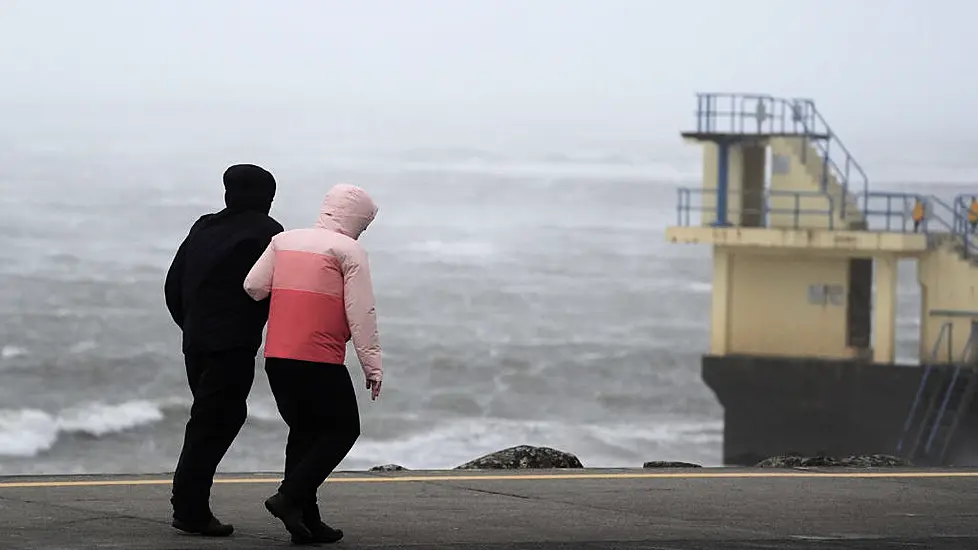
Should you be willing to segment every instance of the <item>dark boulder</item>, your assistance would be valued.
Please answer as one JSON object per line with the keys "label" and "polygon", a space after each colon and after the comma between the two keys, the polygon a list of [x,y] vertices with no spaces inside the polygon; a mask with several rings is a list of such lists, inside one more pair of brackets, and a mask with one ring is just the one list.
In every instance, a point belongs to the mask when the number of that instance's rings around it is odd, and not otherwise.
{"label": "dark boulder", "polygon": [[546,447],[537,447],[521,445],[492,453],[479,458],[457,467],[456,469],[539,469],[562,468],[583,468],[581,461],[572,454]]}
{"label": "dark boulder", "polygon": [[403,471],[408,469],[402,466],[395,464],[386,464],[372,467],[369,471],[378,472],[384,472]]}
{"label": "dark boulder", "polygon": [[697,464],[674,461],[652,461],[644,463],[643,468],[653,469],[654,468],[701,468],[702,466]]}
{"label": "dark boulder", "polygon": [[806,457],[793,455],[772,457],[759,462],[755,467],[768,468],[822,467],[874,468],[881,467],[909,467],[913,465],[905,459],[888,455],[878,455],[856,455],[840,458],[824,456]]}

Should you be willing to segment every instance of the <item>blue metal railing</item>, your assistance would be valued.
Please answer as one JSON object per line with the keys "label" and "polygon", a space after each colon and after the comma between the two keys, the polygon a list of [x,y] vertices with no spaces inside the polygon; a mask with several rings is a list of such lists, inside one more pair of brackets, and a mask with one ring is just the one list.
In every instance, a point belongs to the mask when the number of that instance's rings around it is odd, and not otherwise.
{"label": "blue metal railing", "polygon": [[[917,412],[920,407],[929,378],[937,369],[938,359],[943,343],[947,343],[947,364],[954,364],[950,380],[945,388],[941,387],[943,395],[936,417],[929,427],[925,424],[921,425],[918,431],[912,451],[916,450],[921,434],[927,429],[927,438],[924,449],[925,453],[931,453],[933,444],[940,429],[942,420],[948,409],[950,401],[962,372],[962,368],[972,368],[971,363],[978,359],[975,355],[978,344],[978,330],[972,330],[959,359],[955,360],[953,353],[953,322],[948,321],[942,324],[936,341],[933,347],[930,360],[926,365],[909,413],[904,425],[903,431],[897,443],[897,454],[902,453],[903,449],[905,436],[911,432]],[[923,415],[921,422],[926,423],[934,405],[936,394],[931,399],[931,403]]]}
{"label": "blue metal railing", "polygon": [[[816,125],[820,123],[828,130],[829,140],[815,140],[815,146],[823,159],[822,188],[826,188],[829,169],[833,172],[837,181],[843,190],[844,195],[848,195],[850,184],[852,177],[859,176],[857,184],[861,183],[863,188],[862,193],[869,194],[869,181],[865,172],[841,140],[829,127],[825,120],[812,103],[812,111],[816,120]],[[835,149],[841,151],[845,158],[841,167],[831,157],[830,153],[834,142]],[[841,216],[845,216],[845,201],[842,206]]]}
{"label": "blue metal railing", "polygon": [[978,251],[978,234],[969,234],[967,223],[967,207],[962,201],[960,196],[950,204],[936,196],[916,193],[878,191],[859,194],[856,198],[864,203],[863,212],[868,222],[876,218],[884,218],[880,228],[869,224],[869,229],[900,232],[913,231],[912,211],[917,202],[924,204],[924,217],[920,224],[919,232],[930,235],[939,234],[950,234],[960,239],[965,248],[965,253]]}
{"label": "blue metal railing", "polygon": [[[927,214],[923,225],[927,233],[946,232],[953,236],[961,246],[961,254],[965,257],[973,256],[978,250],[978,235],[971,233],[968,223],[968,206],[963,199],[964,195],[959,195],[949,204],[935,196],[927,196],[923,199],[928,206],[926,210]],[[939,231],[932,231],[929,226],[930,221],[936,221],[939,226]],[[951,221],[942,217],[939,213],[945,214]]]}
{"label": "blue metal railing", "polygon": [[953,204],[953,210],[955,214],[955,226],[958,230],[957,233],[961,236],[963,243],[963,254],[968,257],[978,254],[978,234],[972,230],[969,216],[971,211],[971,202],[976,196],[963,194],[955,197]]}
{"label": "blue metal railing", "polygon": [[966,232],[970,231],[969,214],[971,210],[971,200],[978,198],[978,196],[970,194],[959,194],[953,199],[954,211],[958,214],[957,219],[960,226],[960,230]]}
{"label": "blue metal railing", "polygon": [[[934,221],[947,232],[953,234],[959,234],[961,230],[959,222],[960,214],[956,209],[936,196],[931,195],[923,198],[925,205],[925,218],[923,224],[925,231],[930,232],[929,226],[929,222]],[[942,212],[950,216],[951,222],[949,222],[938,213]]]}
{"label": "blue metal railing", "polygon": [[938,354],[946,336],[947,337],[948,347],[948,357],[951,357],[952,347],[953,322],[945,322],[941,327],[936,341],[933,347],[930,361],[924,368],[924,372],[909,413],[904,425],[903,432],[898,440],[897,449],[898,454],[902,452],[904,443],[904,438],[911,430],[921,400],[929,378],[935,367],[933,366],[937,361]]}
{"label": "blue metal railing", "polygon": [[[867,219],[867,226],[870,217],[884,217],[885,231],[894,231],[894,222],[899,221],[899,232],[906,232],[913,229],[912,209],[919,199],[925,206],[925,216],[918,229],[925,234],[950,233],[961,242],[964,256],[978,256],[978,233],[971,233],[968,218],[971,195],[959,195],[950,205],[937,197],[920,194],[891,192],[870,192],[868,176],[845,145],[832,130],[811,99],[801,98],[780,98],[764,94],[736,93],[698,93],[697,97],[696,130],[700,134],[767,135],[799,136],[802,140],[801,161],[809,167],[808,153],[810,141],[819,155],[822,193],[827,193],[829,178],[833,177],[843,191],[838,209],[840,218],[844,219],[849,206],[850,186],[862,184],[862,192],[854,195],[855,206]],[[796,213],[796,226],[800,215],[825,215],[825,211],[802,210],[798,207],[797,212],[780,209],[775,213]],[[765,222],[769,213],[767,196],[760,211],[741,210],[742,214],[760,214]],[[685,189],[686,207],[686,223],[689,223],[690,191]],[[684,191],[680,190],[679,217],[682,224]],[[800,202],[801,192],[784,192],[797,193],[796,204]],[[831,202],[833,197],[825,195]]]}
{"label": "blue metal railing", "polygon": [[925,447],[925,452],[930,453],[933,442],[941,425],[941,422],[946,411],[958,379],[964,364],[968,363],[971,359],[971,351],[974,349],[976,338],[978,338],[978,331],[973,330],[965,346],[960,362],[956,362],[951,380],[945,392],[938,415],[933,424]]}
{"label": "blue metal railing", "polygon": [[[803,216],[814,216],[827,218],[827,229],[834,229],[835,209],[835,202],[833,197],[827,193],[814,191],[792,191],[764,189],[761,193],[760,208],[743,207],[736,209],[728,209],[728,212],[741,214],[741,223],[737,226],[744,226],[743,214],[758,215],[759,227],[768,227],[769,215],[793,215],[793,228],[807,227],[801,221]],[[717,205],[703,206],[702,201],[702,195],[717,195],[717,189],[684,187],[678,189],[677,216],[677,222],[679,226],[691,226],[691,211],[717,213]],[[802,200],[806,198],[825,199],[829,206],[825,209],[802,208]],[[784,197],[793,199],[793,208],[775,208],[770,205],[771,198]],[[742,206],[745,198],[755,194],[748,191],[737,193],[741,200]],[[699,206],[694,206],[692,199],[694,195],[699,196],[701,200]]]}
{"label": "blue metal railing", "polygon": [[[852,178],[858,178],[856,184],[862,184],[864,194],[869,192],[869,182],[865,172],[846,147],[832,130],[811,99],[799,98],[787,99],[761,94],[731,93],[699,93],[697,97],[697,132],[717,134],[724,133],[739,135],[766,134],[791,135],[805,138],[802,153],[802,161],[807,163],[808,142],[813,141],[822,161],[821,174],[821,190],[827,190],[829,174],[832,174],[847,196]],[[840,166],[832,157],[833,150],[845,156]],[[845,217],[846,200],[840,206],[840,216]]]}
{"label": "blue metal railing", "polygon": [[[866,192],[857,196],[857,202],[862,198],[863,212],[867,222],[867,228],[876,229],[869,223],[875,218],[883,218],[885,226],[878,229],[888,231],[906,232],[912,230],[912,210],[916,201],[924,199],[923,195],[908,193],[886,192]],[[894,227],[895,220],[899,222],[898,226]]]}
{"label": "blue metal railing", "polygon": [[946,389],[936,418],[931,427],[924,449],[926,453],[930,453],[935,438],[946,410],[952,394],[957,382],[961,369],[961,365],[955,365],[951,380]]}
{"label": "blue metal railing", "polygon": [[[940,199],[934,196],[915,193],[879,191],[857,194],[857,200],[862,199],[864,206],[863,212],[868,222],[875,217],[882,217],[885,221],[885,226],[878,229],[890,232],[907,232],[913,230],[913,220],[912,211],[919,201],[924,206],[924,216],[920,223],[919,232],[927,234],[934,233],[956,233],[955,226],[939,213],[943,211],[950,215],[951,219],[955,219],[955,214],[952,208]],[[898,225],[894,227],[894,220],[900,221]],[[937,227],[932,230],[932,221]],[[876,229],[870,225],[869,229]],[[883,202],[883,206],[878,205]]]}
{"label": "blue metal railing", "polygon": [[807,99],[790,100],[763,94],[729,93],[699,93],[697,97],[697,107],[696,116],[698,133],[722,133],[736,135],[768,135],[772,134],[823,137],[829,133],[828,127],[818,127],[813,102]]}

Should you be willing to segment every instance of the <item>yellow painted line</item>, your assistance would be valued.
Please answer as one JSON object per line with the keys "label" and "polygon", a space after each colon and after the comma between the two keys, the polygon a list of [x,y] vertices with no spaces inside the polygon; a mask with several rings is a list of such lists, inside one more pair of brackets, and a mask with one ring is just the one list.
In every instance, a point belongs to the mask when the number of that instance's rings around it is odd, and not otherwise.
{"label": "yellow painted line", "polygon": [[[852,478],[978,478],[978,471],[958,472],[951,471],[847,472],[820,472],[792,471],[788,472],[686,472],[561,474],[522,474],[447,475],[443,474],[398,476],[338,477],[329,479],[328,483],[384,483],[470,481],[531,481],[554,480],[615,480],[638,479],[727,479],[750,478]],[[171,485],[172,479],[97,479],[73,481],[22,481],[0,482],[0,489],[21,488],[60,488],[79,487]],[[269,484],[282,482],[280,477],[255,477],[251,478],[218,478],[213,481],[217,484]]]}

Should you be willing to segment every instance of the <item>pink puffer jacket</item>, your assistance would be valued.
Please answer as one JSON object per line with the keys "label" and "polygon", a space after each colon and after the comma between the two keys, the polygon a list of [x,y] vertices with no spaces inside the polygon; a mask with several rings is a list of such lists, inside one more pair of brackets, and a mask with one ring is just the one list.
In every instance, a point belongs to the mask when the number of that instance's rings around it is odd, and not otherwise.
{"label": "pink puffer jacket", "polygon": [[341,184],[332,188],[326,195],[315,227],[287,231],[276,235],[245,279],[244,289],[256,302],[271,296],[264,357],[341,364],[345,361],[346,344],[351,338],[367,380],[382,381],[383,370],[371,277],[367,254],[356,240],[376,216],[378,209],[368,193],[356,186]]}

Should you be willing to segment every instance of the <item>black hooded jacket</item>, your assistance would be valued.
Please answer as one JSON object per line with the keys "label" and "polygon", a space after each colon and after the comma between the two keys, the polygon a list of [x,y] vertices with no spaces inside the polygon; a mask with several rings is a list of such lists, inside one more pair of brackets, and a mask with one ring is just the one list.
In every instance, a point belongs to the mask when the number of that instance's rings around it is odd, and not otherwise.
{"label": "black hooded jacket", "polygon": [[243,290],[243,281],[274,235],[283,231],[283,227],[268,215],[276,189],[275,180],[270,173],[255,165],[236,165],[228,168],[224,175],[226,208],[216,213],[204,215],[195,222],[179,248],[167,273],[164,288],[166,304],[172,318],[183,331],[183,353],[203,353],[236,349],[248,349],[256,353],[261,345],[263,328],[267,320],[269,301],[254,302]]}

